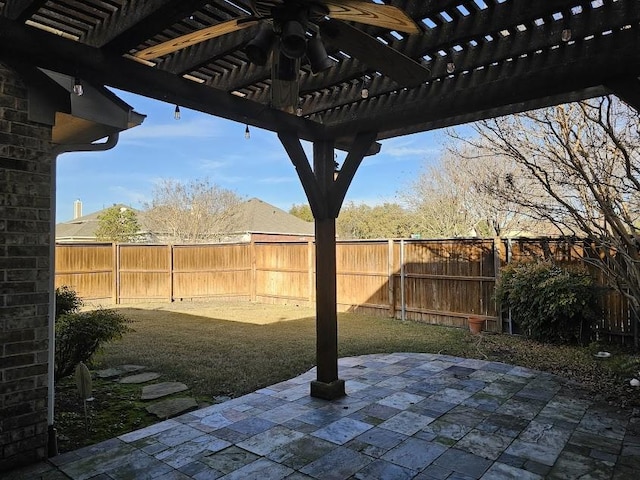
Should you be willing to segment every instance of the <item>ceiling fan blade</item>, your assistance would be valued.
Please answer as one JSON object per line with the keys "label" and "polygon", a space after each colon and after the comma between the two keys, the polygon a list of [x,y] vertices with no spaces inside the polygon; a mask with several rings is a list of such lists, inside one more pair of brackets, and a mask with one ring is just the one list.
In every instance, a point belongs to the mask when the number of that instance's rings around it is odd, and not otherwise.
{"label": "ceiling fan blade", "polygon": [[416,86],[426,81],[430,75],[430,71],[419,63],[390,47],[382,43],[359,29],[341,21],[330,20],[321,24],[321,36],[334,47],[351,55],[369,67],[396,81],[400,85],[409,87]]}
{"label": "ceiling fan blade", "polygon": [[145,49],[135,53],[134,56],[145,60],[151,60],[174,52],[210,39],[240,30],[251,26],[262,19],[259,18],[253,19],[249,18],[234,19],[211,26],[173,39]]}
{"label": "ceiling fan blade", "polygon": [[339,20],[356,22],[412,34],[421,33],[418,25],[402,10],[393,6],[374,3],[364,0],[348,0],[342,1],[320,0],[328,9],[330,18]]}

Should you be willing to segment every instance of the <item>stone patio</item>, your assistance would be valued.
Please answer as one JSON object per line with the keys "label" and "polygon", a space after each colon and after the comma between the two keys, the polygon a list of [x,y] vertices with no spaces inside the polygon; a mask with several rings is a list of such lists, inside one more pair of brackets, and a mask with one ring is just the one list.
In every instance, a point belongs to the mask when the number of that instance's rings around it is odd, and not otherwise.
{"label": "stone patio", "polygon": [[340,378],[345,379],[348,396],[338,401],[329,402],[309,397],[309,382],[315,378],[315,371],[235,399],[198,410],[98,444],[52,458],[49,464],[42,464],[8,475],[9,480],[26,478],[92,480],[267,479],[454,479],[635,479],[640,478],[640,437],[630,433],[628,416],[606,406],[595,404],[574,385],[550,374],[499,363],[430,354],[396,353],[340,359]]}

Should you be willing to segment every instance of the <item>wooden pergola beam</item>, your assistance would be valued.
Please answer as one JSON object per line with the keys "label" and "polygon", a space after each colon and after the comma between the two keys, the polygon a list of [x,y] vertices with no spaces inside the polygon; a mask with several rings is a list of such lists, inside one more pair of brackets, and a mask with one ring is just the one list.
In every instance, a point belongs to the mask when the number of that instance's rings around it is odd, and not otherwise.
{"label": "wooden pergola beam", "polygon": [[318,184],[299,139],[293,132],[278,132],[278,136],[295,168],[308,200],[312,212],[315,219],[323,219],[327,218],[327,208]]}
{"label": "wooden pergola beam", "polygon": [[[413,126],[484,111],[491,109],[499,115],[531,109],[530,102],[537,102],[552,98],[560,102],[576,99],[577,94],[590,92],[614,79],[640,74],[640,32],[633,30],[624,30],[600,39],[598,46],[589,42],[582,42],[549,51],[544,55],[530,55],[465,75],[455,76],[414,89],[400,91],[363,102],[334,109],[320,116],[327,127],[327,135],[336,134],[356,135],[359,131],[370,130],[379,132],[379,139],[386,138],[399,129],[409,134]],[[352,121],[344,121],[344,117],[352,117]],[[513,88],[514,84],[520,85],[518,89]]]}
{"label": "wooden pergola beam", "polygon": [[607,83],[607,85],[613,92],[619,98],[640,113],[640,79],[636,76],[631,78],[614,80]]}
{"label": "wooden pergola beam", "polygon": [[356,134],[354,142],[334,182],[331,184],[329,192],[329,214],[337,219],[348,189],[363,159],[367,154],[377,137],[377,133],[373,132],[365,132]]}
{"label": "wooden pergola beam", "polygon": [[266,108],[262,105],[148,66],[112,53],[53,35],[31,27],[0,18],[0,59],[14,60],[89,80],[97,84],[103,84],[169,103],[176,104],[238,122],[248,124],[271,131],[293,131],[301,138],[312,141],[318,138],[324,138],[324,127],[317,123],[276,110]]}

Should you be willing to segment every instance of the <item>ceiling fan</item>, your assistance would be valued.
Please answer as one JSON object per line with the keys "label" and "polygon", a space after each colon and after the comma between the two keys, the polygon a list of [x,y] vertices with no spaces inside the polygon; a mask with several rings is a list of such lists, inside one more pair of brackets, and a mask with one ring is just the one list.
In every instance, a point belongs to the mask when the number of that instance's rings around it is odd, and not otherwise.
{"label": "ceiling fan", "polygon": [[[273,107],[291,110],[298,101],[300,63],[305,56],[308,60],[313,74],[317,74],[331,67],[335,63],[328,56],[320,34],[324,25],[334,25],[336,29],[330,29],[330,34],[343,51],[350,52],[349,44],[366,43],[366,49],[355,47],[354,57],[367,50],[366,64],[394,78],[398,69],[393,64],[395,60],[406,78],[407,62],[413,63],[408,70],[422,67],[411,59],[376,40],[371,42],[372,38],[363,31],[341,22],[348,21],[385,28],[393,31],[411,34],[419,33],[420,29],[406,13],[397,7],[363,0],[251,0],[253,15],[224,22],[184,35],[137,52],[134,56],[148,61],[199,43],[255,25],[260,24],[258,32],[246,45],[245,52],[250,61],[257,65],[264,65],[272,58],[272,73],[271,96]],[[370,51],[371,47],[379,51]]]}

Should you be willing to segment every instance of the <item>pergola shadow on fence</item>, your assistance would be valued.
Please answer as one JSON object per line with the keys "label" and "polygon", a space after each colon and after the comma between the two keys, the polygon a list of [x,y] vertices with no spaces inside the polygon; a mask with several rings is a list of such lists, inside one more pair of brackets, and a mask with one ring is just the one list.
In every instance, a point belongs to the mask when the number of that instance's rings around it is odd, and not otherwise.
{"label": "pergola shadow on fence", "polygon": [[[508,262],[543,257],[552,257],[559,261],[582,262],[584,249],[581,242],[558,239],[479,239],[343,241],[337,243],[337,288],[338,310],[355,311],[457,327],[465,326],[470,314],[485,318],[487,330],[495,332],[518,332],[517,325],[511,324],[508,313],[499,311],[493,299],[494,287],[502,266]],[[297,243],[265,243],[186,245],[94,244],[58,244],[56,248],[56,286],[71,285],[86,301],[113,304],[184,301],[203,299],[230,299],[268,303],[311,304],[315,302],[315,250],[312,242]],[[634,339],[629,309],[625,298],[613,291],[606,291],[601,300],[603,315],[595,327],[599,338],[626,343]],[[599,276],[600,284],[606,280]]]}

